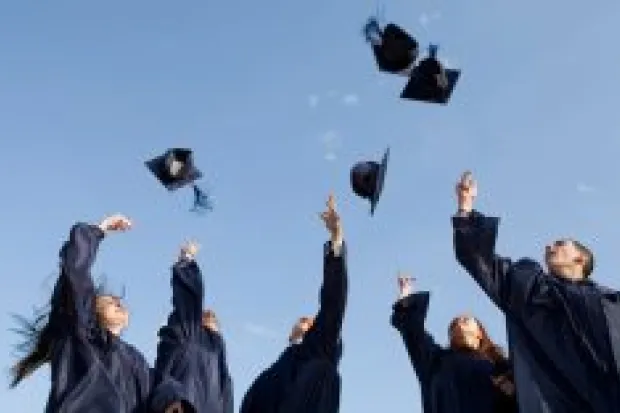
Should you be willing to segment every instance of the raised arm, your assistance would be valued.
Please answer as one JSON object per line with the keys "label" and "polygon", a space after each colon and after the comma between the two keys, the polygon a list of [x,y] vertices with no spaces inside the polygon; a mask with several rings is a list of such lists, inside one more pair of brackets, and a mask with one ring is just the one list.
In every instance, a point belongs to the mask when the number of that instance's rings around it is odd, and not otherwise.
{"label": "raised arm", "polygon": [[222,413],[234,413],[234,402],[233,383],[228,366],[227,353],[224,338],[218,333],[218,343],[217,347],[218,355],[218,361],[220,378],[221,390],[223,401],[223,409]]}
{"label": "raised arm", "polygon": [[204,287],[202,274],[198,265],[194,259],[198,251],[198,245],[194,243],[189,243],[181,248],[181,252],[178,261],[172,266],[172,300],[173,308],[168,321],[168,326],[174,330],[178,338],[198,337],[202,329],[202,310],[204,294]]}
{"label": "raised arm", "polygon": [[348,277],[346,263],[346,245],[343,240],[343,234],[340,219],[335,209],[335,201],[331,194],[327,203],[327,210],[321,216],[330,234],[331,240],[324,245],[324,261],[323,280],[319,296],[319,310],[312,326],[305,335],[302,344],[308,351],[318,356],[325,356],[332,359],[340,357],[341,333],[344,317],[348,292]]}
{"label": "raised arm", "polygon": [[306,334],[302,344],[313,353],[330,357],[337,356],[341,338],[341,333],[347,300],[348,286],[348,281],[346,265],[346,243],[333,244],[330,240],[324,246],[324,269],[323,282],[320,290],[319,305],[319,310],[312,326]]}
{"label": "raised arm", "polygon": [[427,314],[430,296],[428,292],[411,293],[411,279],[399,277],[399,287],[400,291],[399,298],[394,305],[391,320],[392,326],[398,330],[401,335],[411,363],[422,386],[429,384],[435,367],[443,353],[443,349],[436,343],[434,339],[425,329],[425,322]]}
{"label": "raised arm", "polygon": [[500,257],[495,251],[499,222],[498,218],[485,216],[473,209],[473,202],[477,192],[477,187],[470,174],[465,173],[457,186],[457,192],[459,211],[452,219],[454,234],[453,239],[456,258],[462,267],[467,271],[483,290],[502,310],[517,314],[523,311],[526,304],[536,298],[540,298],[546,295],[547,288],[542,268],[539,264],[529,259],[523,259],[515,263],[507,258]]}
{"label": "raised arm", "polygon": [[98,225],[91,225],[83,223],[75,224],[71,229],[68,239],[60,251],[60,275],[53,292],[51,317],[62,325],[68,325],[80,328],[90,328],[95,325],[94,310],[95,289],[91,274],[91,268],[95,260],[99,245],[107,232],[112,231],[129,229],[132,223],[126,218],[120,215],[107,218]]}

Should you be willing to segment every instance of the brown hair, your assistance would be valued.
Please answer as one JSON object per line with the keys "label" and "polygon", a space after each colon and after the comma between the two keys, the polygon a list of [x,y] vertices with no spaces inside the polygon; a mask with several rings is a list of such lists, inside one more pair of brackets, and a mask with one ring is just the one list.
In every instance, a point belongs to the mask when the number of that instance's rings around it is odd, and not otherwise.
{"label": "brown hair", "polygon": [[[508,360],[503,349],[492,341],[489,335],[480,320],[474,317],[473,319],[475,320],[480,330],[481,334],[480,347],[475,351],[481,355],[481,356],[495,364],[500,363],[506,363]],[[455,328],[458,322],[459,318],[457,317],[450,322],[448,330],[450,333]],[[454,349],[458,349],[458,345],[452,341],[449,346]]]}
{"label": "brown hair", "polygon": [[592,273],[594,269],[595,260],[594,259],[594,255],[590,249],[580,242],[573,240],[574,247],[584,256],[583,268],[583,272],[584,278],[589,278]]}
{"label": "brown hair", "polygon": [[299,326],[301,324],[308,324],[311,328],[314,322],[314,318],[313,317],[309,317],[303,316],[305,317],[300,317],[293,327],[290,334],[288,339],[291,343],[297,339],[303,336],[303,332],[301,330]]}

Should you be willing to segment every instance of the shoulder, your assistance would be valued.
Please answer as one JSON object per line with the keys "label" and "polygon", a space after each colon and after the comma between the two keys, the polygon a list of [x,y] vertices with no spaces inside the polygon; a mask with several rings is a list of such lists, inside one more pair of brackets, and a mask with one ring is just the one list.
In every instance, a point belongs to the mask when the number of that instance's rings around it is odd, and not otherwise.
{"label": "shoulder", "polygon": [[519,275],[525,275],[537,277],[542,276],[546,276],[544,268],[539,262],[533,259],[528,257],[524,257],[514,262],[510,265],[510,271]]}
{"label": "shoulder", "polygon": [[597,283],[594,281],[590,281],[589,283],[597,292],[610,301],[617,302],[615,303],[620,303],[620,291],[611,288]]}
{"label": "shoulder", "polygon": [[142,352],[140,351],[134,346],[120,339],[119,345],[123,350],[128,359],[132,361],[136,367],[150,366]]}

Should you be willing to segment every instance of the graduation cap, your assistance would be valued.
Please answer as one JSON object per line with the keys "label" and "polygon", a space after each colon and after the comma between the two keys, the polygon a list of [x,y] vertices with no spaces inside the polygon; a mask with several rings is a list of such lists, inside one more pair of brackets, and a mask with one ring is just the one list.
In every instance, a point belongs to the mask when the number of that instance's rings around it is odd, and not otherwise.
{"label": "graduation cap", "polygon": [[417,66],[413,69],[410,79],[401,94],[402,99],[412,100],[430,103],[447,104],[452,94],[454,88],[460,76],[460,70],[445,68],[437,58],[438,45],[429,45],[429,56],[419,62]]}
{"label": "graduation cap", "polygon": [[383,189],[386,171],[391,149],[387,148],[382,159],[381,163],[370,161],[358,162],[352,167],[350,175],[352,188],[355,194],[362,198],[370,200],[371,206],[371,215],[373,215]]}
{"label": "graduation cap", "polygon": [[389,23],[382,30],[376,17],[370,17],[365,25],[363,31],[366,41],[371,44],[377,65],[381,71],[395,74],[404,71],[413,65],[418,56],[418,42],[404,30],[395,24]]}
{"label": "graduation cap", "polygon": [[194,195],[194,203],[193,212],[202,212],[212,210],[212,205],[211,198],[194,183],[202,177],[202,173],[193,165],[193,151],[189,149],[179,148],[168,149],[164,154],[147,161],[145,163],[148,168],[164,187],[170,191],[175,191],[181,188],[191,185]]}

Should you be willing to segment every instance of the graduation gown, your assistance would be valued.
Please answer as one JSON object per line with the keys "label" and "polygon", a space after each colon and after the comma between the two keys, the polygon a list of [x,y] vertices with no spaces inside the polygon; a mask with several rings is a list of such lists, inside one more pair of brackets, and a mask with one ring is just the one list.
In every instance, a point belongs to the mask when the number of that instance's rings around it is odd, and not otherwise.
{"label": "graduation gown", "polygon": [[619,293],[587,281],[579,283],[566,281],[544,272],[540,264],[527,258],[515,262],[497,255],[495,249],[499,219],[485,216],[475,211],[468,217],[453,217],[454,246],[457,259],[483,290],[505,314],[511,355],[514,365],[514,372],[520,411],[527,413],[596,413],[617,412],[620,408],[618,372],[620,368],[620,302]]}
{"label": "graduation gown", "polygon": [[505,374],[509,366],[495,364],[472,352],[442,348],[425,329],[424,325],[429,303],[429,292],[422,292],[408,295],[394,304],[391,323],[401,334],[409,357],[419,381],[422,395],[423,412],[428,413],[507,413],[516,412],[516,400],[508,396],[493,384],[492,378],[500,374]]}
{"label": "graduation gown", "polygon": [[277,361],[259,375],[246,393],[241,405],[240,413],[335,413],[339,412],[341,386],[338,367],[342,354],[341,330],[345,311],[348,288],[348,282],[346,264],[346,247],[343,243],[339,257],[333,253],[330,241],[324,245],[324,269],[323,282],[320,293],[320,308],[313,325],[306,333],[300,344],[291,344],[279,357]]}
{"label": "graduation gown", "polygon": [[95,289],[90,273],[100,242],[105,235],[98,227],[79,223],[71,229],[69,239],[60,251],[60,275],[53,292],[50,320],[54,333],[51,360],[51,388],[45,413],[101,413],[105,412],[132,413],[147,413],[150,388],[150,367],[141,353],[131,346],[98,326],[95,313]]}
{"label": "graduation gown", "polygon": [[227,364],[225,344],[221,335],[204,327],[202,323],[204,288],[201,272],[195,261],[181,260],[172,267],[172,297],[173,308],[166,325],[160,329],[155,370],[156,383],[151,405],[155,413],[164,412],[171,402],[182,401],[193,413],[233,413],[233,387]]}

